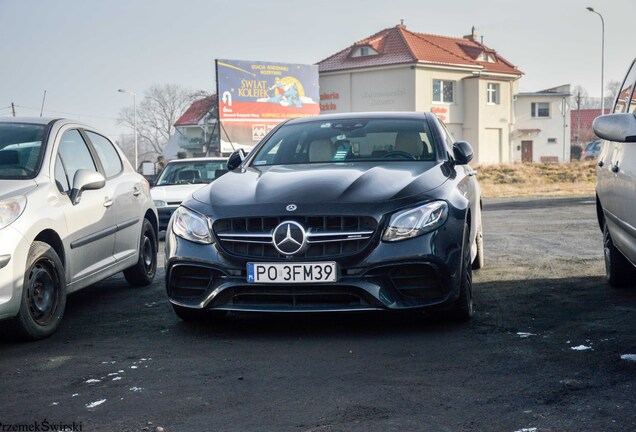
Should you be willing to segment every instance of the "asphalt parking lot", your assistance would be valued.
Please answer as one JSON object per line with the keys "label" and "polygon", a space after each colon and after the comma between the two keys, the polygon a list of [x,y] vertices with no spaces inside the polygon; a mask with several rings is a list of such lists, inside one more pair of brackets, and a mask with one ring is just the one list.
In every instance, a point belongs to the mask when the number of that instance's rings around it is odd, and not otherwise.
{"label": "asphalt parking lot", "polygon": [[628,360],[636,353],[636,289],[614,290],[605,283],[601,240],[592,197],[542,200],[486,200],[484,210],[486,267],[474,274],[477,316],[467,325],[414,316],[375,314],[351,315],[235,315],[221,323],[184,324],[172,312],[164,293],[162,268],[151,288],[130,289],[121,277],[114,277],[69,297],[66,316],[58,332],[44,341],[29,343],[0,342],[0,424],[80,424],[83,431],[253,431],[329,432],[334,431],[628,431],[636,428],[636,362]]}

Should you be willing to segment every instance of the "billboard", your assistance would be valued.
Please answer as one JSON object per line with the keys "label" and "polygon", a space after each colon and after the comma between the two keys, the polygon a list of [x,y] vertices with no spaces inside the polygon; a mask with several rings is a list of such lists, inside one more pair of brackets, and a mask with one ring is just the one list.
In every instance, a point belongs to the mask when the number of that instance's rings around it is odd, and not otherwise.
{"label": "billboard", "polygon": [[273,127],[282,121],[291,118],[318,115],[320,111],[318,66],[294,64],[252,61],[226,60],[216,59],[217,90],[219,109],[221,148],[224,153],[240,147],[249,149],[259,142]]}

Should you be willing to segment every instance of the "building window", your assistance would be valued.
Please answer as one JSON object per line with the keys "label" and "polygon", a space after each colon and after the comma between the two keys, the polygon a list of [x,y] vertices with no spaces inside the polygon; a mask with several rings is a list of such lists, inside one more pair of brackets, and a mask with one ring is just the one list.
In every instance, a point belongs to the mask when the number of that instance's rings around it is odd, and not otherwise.
{"label": "building window", "polygon": [[362,57],[378,55],[379,53],[371,47],[369,46],[360,46],[355,48],[352,52],[351,57]]}
{"label": "building window", "polygon": [[557,144],[557,139],[555,138],[548,138],[548,144]]}
{"label": "building window", "polygon": [[490,105],[498,105],[500,102],[500,84],[492,83],[488,83],[487,88],[487,103]]}
{"label": "building window", "polygon": [[532,102],[534,103],[531,103],[531,117],[546,118],[550,117],[550,104],[545,102],[536,103]]}
{"label": "building window", "polygon": [[436,102],[450,103],[454,102],[454,81],[433,80],[433,101]]}

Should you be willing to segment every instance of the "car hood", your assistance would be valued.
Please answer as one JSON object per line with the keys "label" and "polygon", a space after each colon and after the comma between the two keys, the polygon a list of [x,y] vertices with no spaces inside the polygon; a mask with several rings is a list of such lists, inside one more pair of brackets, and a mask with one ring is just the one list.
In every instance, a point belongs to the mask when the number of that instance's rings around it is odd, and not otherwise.
{"label": "car hood", "polygon": [[236,206],[278,204],[363,204],[380,203],[423,194],[438,187],[446,181],[451,170],[444,164],[433,162],[396,162],[379,164],[372,162],[358,163],[325,164],[254,167],[228,173],[208,186],[195,192],[193,198],[203,204],[214,206]]}
{"label": "car hood", "polygon": [[182,184],[176,185],[156,186],[150,189],[152,200],[161,200],[170,203],[179,203],[188,198],[195,191],[207,185],[206,184],[202,184]]}
{"label": "car hood", "polygon": [[0,180],[0,201],[16,196],[25,195],[37,186],[37,182],[31,179],[26,180]]}

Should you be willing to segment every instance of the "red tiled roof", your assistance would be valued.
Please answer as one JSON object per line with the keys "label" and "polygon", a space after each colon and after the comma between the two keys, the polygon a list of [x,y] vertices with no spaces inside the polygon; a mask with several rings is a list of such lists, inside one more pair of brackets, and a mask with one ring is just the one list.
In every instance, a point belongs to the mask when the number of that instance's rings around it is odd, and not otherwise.
{"label": "red tiled roof", "polygon": [[[422,63],[445,65],[457,65],[475,68],[482,71],[519,75],[523,74],[516,67],[488,47],[474,40],[465,38],[457,38],[412,32],[402,25],[385,29],[323,60],[318,63],[320,72],[326,72],[397,64]],[[351,57],[354,49],[360,46],[370,46],[380,54],[371,56]],[[496,59],[494,63],[477,60],[482,52],[488,53]]]}
{"label": "red tiled roof", "polygon": [[[600,108],[595,109],[588,109],[574,110],[574,109],[570,111],[571,115],[571,126],[573,129],[578,126],[579,116],[580,112],[580,128],[591,128],[593,121],[597,117],[601,115]],[[611,108],[605,108],[605,114],[609,114]]]}
{"label": "red tiled roof", "polygon": [[217,103],[217,95],[213,95],[194,102],[175,123],[174,126],[194,125],[198,124],[200,120],[214,108]]}

